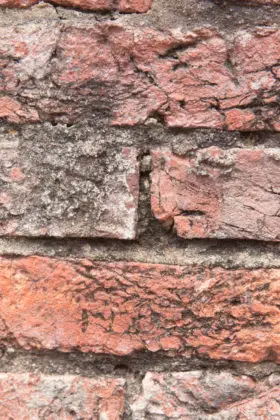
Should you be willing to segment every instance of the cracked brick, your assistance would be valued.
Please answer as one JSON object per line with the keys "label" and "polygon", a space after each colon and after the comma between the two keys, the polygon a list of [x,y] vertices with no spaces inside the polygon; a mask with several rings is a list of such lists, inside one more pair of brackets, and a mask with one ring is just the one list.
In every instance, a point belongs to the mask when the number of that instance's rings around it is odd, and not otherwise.
{"label": "cracked brick", "polygon": [[222,239],[229,238],[252,239],[274,241],[280,241],[280,192],[279,188],[280,170],[280,156],[277,149],[239,149],[223,150],[217,147],[199,150],[188,157],[181,157],[174,155],[169,150],[159,150],[153,152],[153,165],[151,199],[154,216],[167,228],[173,228],[181,238],[217,238]]}
{"label": "cracked brick", "polygon": [[279,402],[280,390],[278,386],[272,387],[264,382],[256,382],[251,378],[245,375],[241,376],[227,372],[213,372],[191,371],[191,372],[159,373],[148,372],[143,380],[141,394],[136,396],[131,404],[132,420],[142,420],[151,419],[155,420],[166,419],[173,419],[188,420],[192,419],[209,420],[235,420],[240,418],[248,420],[263,419],[274,419],[280,416],[280,406]]}
{"label": "cracked brick", "polygon": [[0,373],[0,392],[1,408],[0,419],[53,419],[58,418],[67,420],[72,418],[90,420],[88,419],[97,420],[103,419],[114,420],[122,419],[124,411],[125,382],[123,379],[107,378],[101,377],[94,379],[68,375],[54,375],[50,376],[46,375],[27,373],[20,374],[8,373]]}
{"label": "cracked brick", "polygon": [[214,30],[207,28],[184,33],[158,31],[154,29],[129,27],[114,23],[106,22],[89,26],[66,23],[59,29],[54,22],[54,30],[49,38],[49,26],[28,23],[14,28],[1,27],[0,55],[1,77],[0,89],[5,102],[0,105],[0,115],[9,121],[19,123],[46,121],[69,123],[90,119],[94,116],[108,119],[111,124],[121,126],[131,126],[145,123],[151,118],[157,118],[168,127],[187,128],[209,128],[248,131],[268,130],[280,131],[279,106],[279,88],[280,31],[274,28],[261,28],[236,32],[231,42]]}
{"label": "cracked brick", "polygon": [[8,134],[5,140],[1,142],[0,149],[1,162],[0,167],[0,236],[41,236],[64,237],[101,237],[125,239],[132,239],[136,237],[137,223],[137,213],[139,189],[139,171],[137,157],[137,150],[133,148],[122,148],[113,151],[97,145],[90,138],[85,142],[67,141],[63,138],[57,139],[38,140],[37,138],[21,139]]}
{"label": "cracked brick", "polygon": [[198,266],[176,266],[127,262],[103,262],[30,256],[19,258],[1,258],[0,283],[1,345],[11,344],[26,349],[69,351],[78,350],[86,352],[111,354],[123,356],[142,351],[163,352],[167,355],[189,357],[193,355],[219,360],[224,359],[255,363],[267,360],[280,362],[279,329],[279,269],[230,270],[217,267],[212,269]]}

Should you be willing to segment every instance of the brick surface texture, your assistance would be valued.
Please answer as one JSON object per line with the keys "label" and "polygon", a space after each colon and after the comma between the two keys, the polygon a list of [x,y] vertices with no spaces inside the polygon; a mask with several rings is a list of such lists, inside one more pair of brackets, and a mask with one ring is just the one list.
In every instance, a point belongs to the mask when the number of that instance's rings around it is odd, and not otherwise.
{"label": "brick surface texture", "polygon": [[128,355],[137,350],[162,351],[172,354],[183,355],[193,354],[206,355],[215,359],[227,359],[251,362],[270,360],[280,361],[279,329],[279,290],[280,270],[225,270],[220,268],[205,270],[194,267],[182,267],[121,262],[117,263],[81,261],[69,261],[38,257],[30,257],[19,259],[1,259],[2,281],[0,287],[1,296],[2,342],[11,339],[24,348],[55,349],[68,352],[77,348],[83,351],[121,355]]}
{"label": "brick surface texture", "polygon": [[202,29],[189,32],[172,33],[134,27],[126,28],[119,24],[103,23],[90,28],[66,24],[61,30],[55,22],[52,29],[48,24],[33,29],[30,23],[18,26],[16,33],[14,28],[0,28],[0,52],[3,57],[0,64],[1,77],[0,90],[2,94],[0,102],[0,116],[12,122],[58,121],[72,123],[83,119],[92,113],[92,108],[104,109],[113,125],[130,126],[142,124],[155,115],[159,116],[168,127],[191,128],[211,128],[246,131],[251,130],[256,131],[261,130],[280,131],[280,122],[278,100],[280,69],[280,31],[276,29],[254,29],[250,31],[237,31],[232,41],[226,39],[214,29]]}
{"label": "brick surface texture", "polygon": [[59,143],[49,139],[48,143],[39,143],[33,138],[20,144],[12,138],[2,143],[1,148],[2,162],[0,166],[0,179],[3,184],[0,195],[0,201],[2,208],[0,226],[0,235],[54,236],[95,237],[107,237],[125,239],[134,239],[136,232],[139,176],[137,157],[137,151],[132,148],[124,148],[118,153],[109,150],[97,148],[94,143],[89,141],[85,143],[69,142],[65,144],[63,137]]}
{"label": "brick surface texture", "polygon": [[154,152],[151,201],[154,214],[165,226],[174,228],[179,236],[185,238],[242,238],[280,241],[280,197],[279,193],[280,165],[278,149],[271,150],[243,149],[233,149],[225,151],[219,148],[214,147],[198,151],[189,158],[178,157],[169,152],[159,151]]}
{"label": "brick surface texture", "polygon": [[272,387],[262,383],[255,383],[251,378],[244,376],[234,376],[228,373],[203,373],[199,370],[194,372],[165,374],[148,373],[143,380],[143,391],[136,399],[132,405],[134,420],[142,420],[146,418],[161,419],[161,418],[186,420],[195,418],[212,420],[235,419],[244,419],[248,420],[259,419],[271,419],[279,417],[279,387]]}
{"label": "brick surface texture", "polygon": [[280,0],[0,0],[0,420],[280,420],[280,52]]}
{"label": "brick surface texture", "polygon": [[104,378],[92,379],[69,375],[61,376],[51,376],[31,374],[0,374],[0,389],[1,409],[0,418],[4,420],[13,418],[18,419],[63,419],[67,420],[73,418],[95,419],[96,420],[103,419],[114,420],[121,419],[124,411],[124,381],[120,379],[110,379]]}
{"label": "brick surface texture", "polygon": [[[118,0],[114,1],[108,0],[56,0],[50,2],[56,5],[61,6],[71,7],[83,10],[100,11],[112,11],[117,10],[124,13],[140,13],[147,12],[151,6],[152,0]],[[0,0],[0,7],[15,8],[27,8],[39,2],[39,0]]]}
{"label": "brick surface texture", "polygon": [[240,0],[241,4],[242,2],[243,1],[244,3],[248,2],[247,3],[259,4],[272,5],[279,5],[280,3],[280,1],[279,0]]}

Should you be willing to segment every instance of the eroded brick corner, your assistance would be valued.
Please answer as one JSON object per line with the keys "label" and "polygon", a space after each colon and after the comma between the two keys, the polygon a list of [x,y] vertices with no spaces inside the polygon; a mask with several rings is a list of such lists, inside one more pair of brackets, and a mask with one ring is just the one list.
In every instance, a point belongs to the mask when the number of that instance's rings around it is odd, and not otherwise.
{"label": "eroded brick corner", "polygon": [[280,192],[279,188],[280,170],[280,157],[278,149],[239,149],[223,150],[217,147],[199,150],[188,157],[179,157],[166,150],[153,152],[153,164],[151,200],[154,215],[163,225],[176,231],[178,236],[185,238],[253,239],[275,241],[280,241]]}

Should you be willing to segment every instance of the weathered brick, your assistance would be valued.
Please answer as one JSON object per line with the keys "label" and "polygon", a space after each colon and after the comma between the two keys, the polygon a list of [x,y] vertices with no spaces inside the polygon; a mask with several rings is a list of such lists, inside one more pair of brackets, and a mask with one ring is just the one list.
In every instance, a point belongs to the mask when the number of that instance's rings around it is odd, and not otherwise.
{"label": "weathered brick", "polygon": [[179,157],[166,150],[161,150],[153,152],[153,165],[151,199],[153,212],[156,218],[168,228],[173,227],[179,236],[185,238],[235,238],[280,241],[280,191],[279,187],[280,171],[280,155],[278,149],[237,149],[225,150],[215,147],[199,150],[188,157]]}
{"label": "weathered brick", "polygon": [[168,374],[152,373],[147,373],[142,384],[142,394],[136,397],[134,402],[131,406],[133,420],[143,420],[149,416],[154,419],[161,418],[184,419],[207,418],[211,412],[219,411],[237,401],[244,400],[255,392],[257,387],[253,380],[245,376],[234,376],[230,373],[225,372],[219,373],[194,371],[192,372],[177,372]]}
{"label": "weathered brick", "polygon": [[[151,8],[152,0],[88,0],[51,0],[48,2],[61,6],[72,7],[83,10],[100,11],[106,11],[119,10],[120,12],[131,13],[142,13],[146,12]],[[27,8],[39,2],[41,0],[0,0],[0,7],[15,8]]]}
{"label": "weathered brick", "polygon": [[120,379],[111,379],[100,377],[96,379],[91,379],[75,376],[66,375],[62,376],[54,375],[53,376],[29,374],[6,374],[0,373],[0,394],[1,406],[0,419],[55,419],[68,420],[72,419],[97,420],[117,420],[123,418],[124,406],[124,380]]}
{"label": "weathered brick", "polygon": [[229,420],[244,419],[248,420],[263,419],[274,419],[280,417],[280,408],[279,403],[280,391],[279,387],[273,387],[266,389],[266,385],[255,383],[251,378],[244,376],[239,376],[224,372],[219,373],[195,371],[193,372],[179,372],[167,374],[147,373],[142,384],[143,389],[142,394],[136,397],[134,402],[131,406],[133,420],[144,420],[149,417],[154,420],[163,419],[173,419],[188,420],[192,419]]}
{"label": "weathered brick", "polygon": [[135,12],[142,13],[146,12],[150,9],[152,4],[152,0],[118,0],[117,2],[117,6],[120,12],[130,13]]}
{"label": "weathered brick", "polygon": [[170,127],[194,128],[199,127],[245,131],[252,130],[280,131],[279,104],[279,89],[280,31],[275,29],[257,29],[250,31],[239,31],[233,34],[233,41],[228,40],[214,30],[202,29],[191,32],[164,32],[146,28],[126,27],[113,23],[104,23],[93,26],[72,25],[65,23],[58,35],[57,28],[51,33],[48,25],[30,23],[13,28],[1,27],[0,32],[1,81],[0,86],[2,94],[14,102],[12,106],[0,105],[0,115],[10,121],[22,123],[37,120],[70,123],[91,118],[96,115],[106,116],[112,124],[125,126],[145,123],[150,118],[158,118]]}
{"label": "weathered brick", "polygon": [[279,341],[280,321],[279,297],[280,269],[230,270],[219,268],[188,267],[122,262],[93,262],[86,260],[66,260],[36,256],[21,258],[1,258],[0,280],[1,345],[8,343],[28,349],[56,349],[64,352],[77,351],[125,355],[144,350],[153,352],[162,351],[169,355],[209,357],[215,359],[224,359],[254,362],[270,360],[280,363],[280,345]]}
{"label": "weathered brick", "polygon": [[96,145],[93,138],[86,141],[65,140],[65,138],[44,140],[32,137],[19,140],[12,135],[7,135],[6,139],[0,143],[0,236],[47,236],[62,237],[66,236],[79,237],[107,237],[125,239],[132,239],[136,236],[138,195],[138,170],[137,151],[133,148],[111,149]]}
{"label": "weathered brick", "polygon": [[31,122],[39,122],[39,116],[36,110],[29,109],[28,107],[25,107],[17,101],[12,98],[8,97],[2,97],[0,100],[0,118],[8,118],[10,122],[18,123],[26,121]]}
{"label": "weathered brick", "polygon": [[279,387],[272,389],[253,398],[246,400],[241,403],[234,404],[216,414],[209,416],[209,420],[234,420],[239,418],[249,420],[261,419],[274,420],[280,417],[280,408],[279,403],[280,391]]}
{"label": "weathered brick", "polygon": [[236,0],[237,2],[242,4],[243,3],[257,4],[272,5],[278,5],[280,4],[280,0]]}

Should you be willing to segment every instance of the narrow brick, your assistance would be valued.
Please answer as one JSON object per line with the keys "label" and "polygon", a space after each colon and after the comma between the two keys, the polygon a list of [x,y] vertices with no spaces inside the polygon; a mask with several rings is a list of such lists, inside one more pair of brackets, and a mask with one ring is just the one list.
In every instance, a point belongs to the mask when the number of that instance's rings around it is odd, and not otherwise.
{"label": "narrow brick", "polygon": [[25,373],[26,374],[6,374],[0,373],[0,381],[1,419],[67,419],[102,420],[119,420],[123,418],[124,406],[124,380],[120,379],[112,379],[100,377],[96,379],[92,379],[75,376],[66,375],[62,376],[55,375],[51,376]]}
{"label": "narrow brick", "polygon": [[173,227],[178,236],[185,238],[234,238],[280,241],[280,191],[279,187],[280,171],[280,155],[278,149],[237,149],[225,150],[215,147],[200,150],[188,157],[178,157],[167,151],[161,150],[153,152],[153,166],[151,199],[153,212],[156,218],[168,228]]}
{"label": "narrow brick", "polygon": [[150,418],[156,420],[161,418],[187,420],[192,419],[215,420],[233,420],[241,418],[246,420],[265,419],[274,419],[280,417],[280,408],[279,403],[280,391],[279,387],[271,387],[263,383],[257,383],[249,377],[225,372],[218,373],[210,372],[192,371],[194,372],[179,372],[162,374],[148,372],[143,381],[141,395],[137,396],[131,406],[133,420],[143,420]]}
{"label": "narrow brick", "polygon": [[17,138],[12,135],[7,135],[6,140],[2,141],[0,147],[0,183],[1,187],[0,196],[0,236],[101,237],[106,237],[124,239],[132,239],[136,237],[138,196],[138,172],[137,150],[133,148],[125,148],[110,150],[95,144],[94,140],[89,140],[85,142],[70,140],[66,141],[65,138],[41,140],[31,137],[27,139]]}
{"label": "narrow brick", "polygon": [[78,351],[122,355],[128,355],[137,351],[164,352],[168,355],[209,357],[217,360],[223,359],[252,362],[271,360],[280,363],[280,346],[279,341],[280,321],[279,297],[280,269],[229,270],[221,268],[188,267],[122,262],[92,262],[88,260],[69,260],[34,256],[21,258],[1,258],[0,280],[1,345],[8,343],[27,349],[54,349],[65,352]]}
{"label": "narrow brick", "polygon": [[[77,9],[93,11],[112,11],[117,10],[121,12],[128,13],[142,13],[147,12],[150,8],[153,0],[118,0],[114,1],[108,0],[53,0],[48,2],[60,6],[72,7]],[[0,0],[0,7],[15,8],[26,8],[30,7],[35,4],[39,3],[39,0]]]}
{"label": "narrow brick", "polygon": [[[9,121],[19,123],[39,121],[52,121],[66,123],[88,120],[99,116],[118,126],[131,126],[145,123],[151,118],[161,120],[167,127],[188,128],[208,128],[247,131],[267,130],[280,131],[279,103],[280,77],[279,63],[280,57],[280,31],[272,28],[237,31],[230,41],[213,29],[202,29],[191,32],[164,32],[146,28],[127,27],[114,23],[106,23],[83,27],[67,23],[59,31],[57,23],[51,32],[48,24],[24,24],[8,28],[4,25],[0,30],[0,91],[5,100],[0,106],[0,115]],[[129,8],[129,3],[122,1],[123,8]]]}

